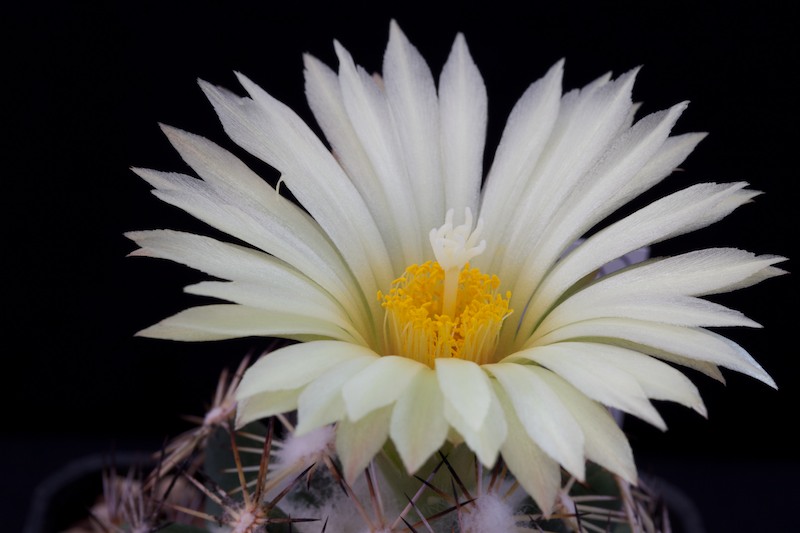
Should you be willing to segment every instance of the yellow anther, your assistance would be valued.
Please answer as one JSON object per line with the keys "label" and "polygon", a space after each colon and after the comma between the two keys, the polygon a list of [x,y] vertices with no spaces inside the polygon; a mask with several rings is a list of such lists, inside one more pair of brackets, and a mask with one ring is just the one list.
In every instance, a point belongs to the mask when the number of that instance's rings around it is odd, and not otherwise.
{"label": "yellow anther", "polygon": [[377,293],[386,312],[385,327],[390,353],[409,357],[433,367],[437,357],[456,357],[482,364],[491,362],[503,321],[511,312],[508,307],[510,292],[503,295],[497,293],[500,282],[497,276],[490,276],[467,264],[458,274],[453,310],[443,309],[446,272],[438,262],[430,261],[421,265],[412,265],[407,268],[403,276],[395,280],[388,294]]}

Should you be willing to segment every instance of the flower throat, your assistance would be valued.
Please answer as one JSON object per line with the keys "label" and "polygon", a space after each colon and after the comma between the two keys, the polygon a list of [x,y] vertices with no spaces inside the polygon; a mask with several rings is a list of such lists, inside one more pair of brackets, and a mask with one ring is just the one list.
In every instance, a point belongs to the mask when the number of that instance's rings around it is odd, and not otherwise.
{"label": "flower throat", "polygon": [[482,220],[478,220],[476,228],[472,230],[472,213],[466,208],[464,225],[452,227],[453,209],[447,212],[444,226],[430,231],[430,240],[436,260],[407,267],[403,275],[394,281],[388,294],[377,292],[385,312],[385,332],[389,353],[412,358],[433,368],[437,358],[455,357],[483,364],[492,362],[503,321],[512,312],[508,306],[511,293],[498,294],[499,277],[482,273],[479,269],[470,267],[469,260],[483,252],[487,246],[485,240],[478,241],[482,227]]}

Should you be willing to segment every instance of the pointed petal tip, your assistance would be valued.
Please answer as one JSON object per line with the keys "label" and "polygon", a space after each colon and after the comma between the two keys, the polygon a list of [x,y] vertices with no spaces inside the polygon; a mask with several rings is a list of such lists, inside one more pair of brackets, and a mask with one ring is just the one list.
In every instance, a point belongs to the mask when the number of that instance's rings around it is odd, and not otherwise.
{"label": "pointed petal tip", "polygon": [[338,40],[334,39],[333,44],[335,53],[339,62],[340,70],[343,65],[350,65],[351,68],[355,68],[355,63],[350,53]]}
{"label": "pointed petal tip", "polygon": [[196,134],[190,132],[186,130],[167,124],[159,122],[159,126],[165,136],[169,139],[171,143],[175,144],[175,141],[181,139],[204,139]]}
{"label": "pointed petal tip", "polygon": [[197,82],[202,92],[203,92],[207,99],[213,102],[218,99],[220,92],[219,88],[204,80],[198,78]]}
{"label": "pointed petal tip", "polygon": [[240,429],[249,423],[253,421],[243,414],[241,410],[237,409],[234,421],[234,426],[236,430]]}
{"label": "pointed petal tip", "polygon": [[631,485],[636,486],[638,485],[638,472],[635,466],[633,466],[632,471],[626,472],[615,472],[615,474],[619,476],[623,480]]}
{"label": "pointed petal tip", "polygon": [[213,84],[202,79],[198,79],[198,84],[206,97],[210,101],[214,104],[214,102],[218,102],[225,96],[235,96],[232,92],[218,85]]}
{"label": "pointed petal tip", "polygon": [[675,104],[670,108],[670,112],[679,114],[686,110],[688,107],[690,102],[689,100],[685,100]]}
{"label": "pointed petal tip", "polygon": [[143,248],[138,248],[128,253],[125,257],[146,257],[150,256],[150,254],[146,252]]}
{"label": "pointed petal tip", "polygon": [[155,325],[149,326],[134,333],[133,335],[134,337],[149,338],[161,338],[156,334],[157,330],[157,324]]}
{"label": "pointed petal tip", "polygon": [[248,86],[252,86],[257,85],[253,81],[249,79],[246,75],[241,72],[234,70],[233,72],[237,79],[243,87],[247,88]]}
{"label": "pointed petal tip", "polygon": [[312,54],[308,52],[304,52],[302,55],[303,64],[305,69],[308,70],[312,68],[316,67],[322,63],[317,57]]}
{"label": "pointed petal tip", "polygon": [[692,406],[692,409],[704,418],[708,420],[708,412],[704,402],[701,401],[697,404]]}
{"label": "pointed petal tip", "polygon": [[643,67],[643,65],[638,65],[625,72],[621,75],[614,81],[624,84],[627,88],[628,91],[630,91],[637,78],[639,73]]}
{"label": "pointed petal tip", "polygon": [[162,132],[174,147],[176,143],[180,137],[188,137],[192,135],[184,130],[159,122],[159,126]]}
{"label": "pointed petal tip", "polygon": [[763,377],[756,378],[758,379],[775,390],[779,390],[777,384],[771,376],[765,372],[764,371]]}

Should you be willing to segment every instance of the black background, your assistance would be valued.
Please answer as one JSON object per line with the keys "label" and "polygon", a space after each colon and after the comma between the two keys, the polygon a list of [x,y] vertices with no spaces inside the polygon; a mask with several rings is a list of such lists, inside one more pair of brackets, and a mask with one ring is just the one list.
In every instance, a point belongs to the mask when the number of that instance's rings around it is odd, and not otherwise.
{"label": "black background", "polygon": [[[135,247],[121,235],[126,230],[172,228],[207,232],[203,226],[151,196],[149,186],[130,172],[130,165],[184,172],[183,164],[157,128],[158,121],[198,133],[242,154],[227,138],[196,83],[197,77],[239,91],[233,72],[239,70],[311,121],[303,93],[301,53],[308,52],[335,66],[332,42],[336,38],[369,70],[379,70],[391,18],[395,18],[438,75],[457,32],[464,32],[489,94],[489,158],[515,99],[557,60],[566,57],[565,89],[578,87],[609,70],[617,74],[643,64],[633,95],[648,113],[687,99],[691,101],[675,132],[708,131],[712,133],[657,193],[662,194],[699,181],[746,181],[765,194],[716,225],[656,247],[657,255],[709,246],[734,246],[757,252],[795,257],[797,154],[797,39],[788,10],[672,2],[565,3],[557,7],[526,3],[487,2],[476,8],[458,4],[361,3],[292,4],[199,2],[161,6],[129,2],[100,7],[42,3],[7,15],[5,129],[5,212],[3,261],[10,300],[6,299],[1,459],[4,532],[21,529],[33,488],[73,460],[101,452],[157,449],[164,438],[186,428],[178,415],[202,413],[221,368],[235,366],[246,353],[266,348],[268,341],[255,339],[196,345],[134,338],[133,333],[195,302],[180,289],[201,277],[186,268],[160,261],[124,257]],[[671,405],[660,406],[670,428],[666,434],[633,421],[627,428],[642,471],[656,474],[681,487],[701,507],[708,531],[780,530],[789,520],[798,491],[795,478],[800,470],[793,431],[800,397],[798,350],[792,335],[797,325],[795,275],[788,275],[717,299],[763,324],[765,329],[724,332],[751,352],[779,384],[779,391],[729,371],[727,387],[693,374],[706,400],[710,420]],[[258,171],[270,176],[269,170],[243,155]]]}

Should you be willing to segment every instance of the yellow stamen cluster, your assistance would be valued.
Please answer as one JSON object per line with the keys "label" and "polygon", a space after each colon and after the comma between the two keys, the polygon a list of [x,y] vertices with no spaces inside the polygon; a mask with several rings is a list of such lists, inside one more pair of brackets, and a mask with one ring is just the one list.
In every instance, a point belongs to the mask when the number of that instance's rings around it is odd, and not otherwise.
{"label": "yellow stamen cluster", "polygon": [[511,313],[509,309],[510,291],[504,295],[498,294],[499,278],[485,274],[468,264],[459,272],[457,293],[454,313],[450,314],[443,312],[446,271],[434,260],[423,264],[409,266],[401,277],[395,280],[388,294],[377,293],[386,312],[385,328],[389,353],[412,358],[433,368],[437,357],[455,357],[483,364],[491,362],[496,346],[503,320]]}

